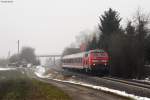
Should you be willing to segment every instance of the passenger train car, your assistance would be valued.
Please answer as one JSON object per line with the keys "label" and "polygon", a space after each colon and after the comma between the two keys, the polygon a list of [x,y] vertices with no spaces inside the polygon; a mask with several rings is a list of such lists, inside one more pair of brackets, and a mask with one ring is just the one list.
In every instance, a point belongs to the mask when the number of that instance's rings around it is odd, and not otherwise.
{"label": "passenger train car", "polygon": [[97,49],[99,50],[92,50],[85,52],[73,54],[64,56],[63,58],[62,56],[62,67],[65,68],[78,69],[87,71],[98,70],[108,70],[109,68],[109,58],[108,53],[101,49]]}

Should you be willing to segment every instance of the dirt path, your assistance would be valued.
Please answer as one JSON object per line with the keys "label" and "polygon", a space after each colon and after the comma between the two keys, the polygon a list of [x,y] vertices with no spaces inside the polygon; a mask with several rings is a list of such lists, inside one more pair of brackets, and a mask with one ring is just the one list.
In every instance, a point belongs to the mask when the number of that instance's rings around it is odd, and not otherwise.
{"label": "dirt path", "polygon": [[74,100],[128,100],[130,99],[123,98],[119,96],[112,94],[103,92],[103,91],[93,89],[81,86],[68,83],[64,83],[55,81],[50,79],[38,79],[40,80],[51,84],[55,86],[56,86],[64,91],[70,95],[70,97]]}

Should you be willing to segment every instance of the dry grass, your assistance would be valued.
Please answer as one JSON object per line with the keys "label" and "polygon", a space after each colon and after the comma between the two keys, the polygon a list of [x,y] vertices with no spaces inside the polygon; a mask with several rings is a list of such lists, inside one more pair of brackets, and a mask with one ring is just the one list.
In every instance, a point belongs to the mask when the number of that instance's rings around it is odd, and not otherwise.
{"label": "dry grass", "polygon": [[21,78],[23,79],[14,79],[4,80],[0,82],[0,100],[70,100],[70,97],[62,91],[59,89],[49,84],[40,82],[40,81],[35,80],[26,78]]}

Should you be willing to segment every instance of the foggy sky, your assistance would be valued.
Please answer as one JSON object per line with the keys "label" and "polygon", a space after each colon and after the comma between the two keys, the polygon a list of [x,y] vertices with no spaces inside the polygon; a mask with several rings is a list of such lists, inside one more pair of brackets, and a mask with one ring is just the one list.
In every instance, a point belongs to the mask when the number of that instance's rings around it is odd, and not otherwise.
{"label": "foggy sky", "polygon": [[119,12],[121,17],[125,18],[124,19],[122,23],[125,23],[127,19],[135,13],[138,7],[140,7],[145,11],[149,13],[150,11],[150,5],[149,7],[150,1],[148,0],[14,0],[14,2],[12,3],[4,3],[0,2],[0,45],[1,49],[0,50],[0,57],[7,57],[9,49],[11,52],[11,54],[17,53],[17,40],[20,40],[20,46],[31,46],[35,48],[37,54],[60,54],[64,48],[70,44],[74,41],[75,41],[75,36],[77,36],[80,32],[88,29],[91,30],[98,24],[99,20],[98,16],[102,14],[106,10],[110,7],[111,7]]}

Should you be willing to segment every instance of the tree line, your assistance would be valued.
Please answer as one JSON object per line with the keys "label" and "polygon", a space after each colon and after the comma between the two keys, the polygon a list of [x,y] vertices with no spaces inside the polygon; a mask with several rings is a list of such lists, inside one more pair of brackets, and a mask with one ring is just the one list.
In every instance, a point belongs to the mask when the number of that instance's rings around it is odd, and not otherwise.
{"label": "tree line", "polygon": [[9,63],[16,63],[20,65],[25,64],[30,64],[28,63],[35,65],[39,65],[40,63],[40,62],[36,57],[34,48],[30,47],[24,47],[20,50],[22,51],[18,54],[13,54],[9,59]]}
{"label": "tree line", "polygon": [[99,31],[98,32],[98,36],[95,34],[93,34],[92,38],[85,42],[84,41],[85,48],[86,46],[85,50],[88,51],[94,49],[103,49],[108,52],[108,53],[110,57],[110,75],[115,76],[127,78],[140,78],[144,77],[144,65],[146,64],[150,64],[150,37],[148,23],[149,25],[149,17],[139,10],[137,11],[135,16],[127,22],[127,23],[124,29],[120,24],[122,20],[120,16],[118,11],[114,10],[110,8],[106,11],[105,11],[103,15],[99,16],[99,22],[98,27]]}

